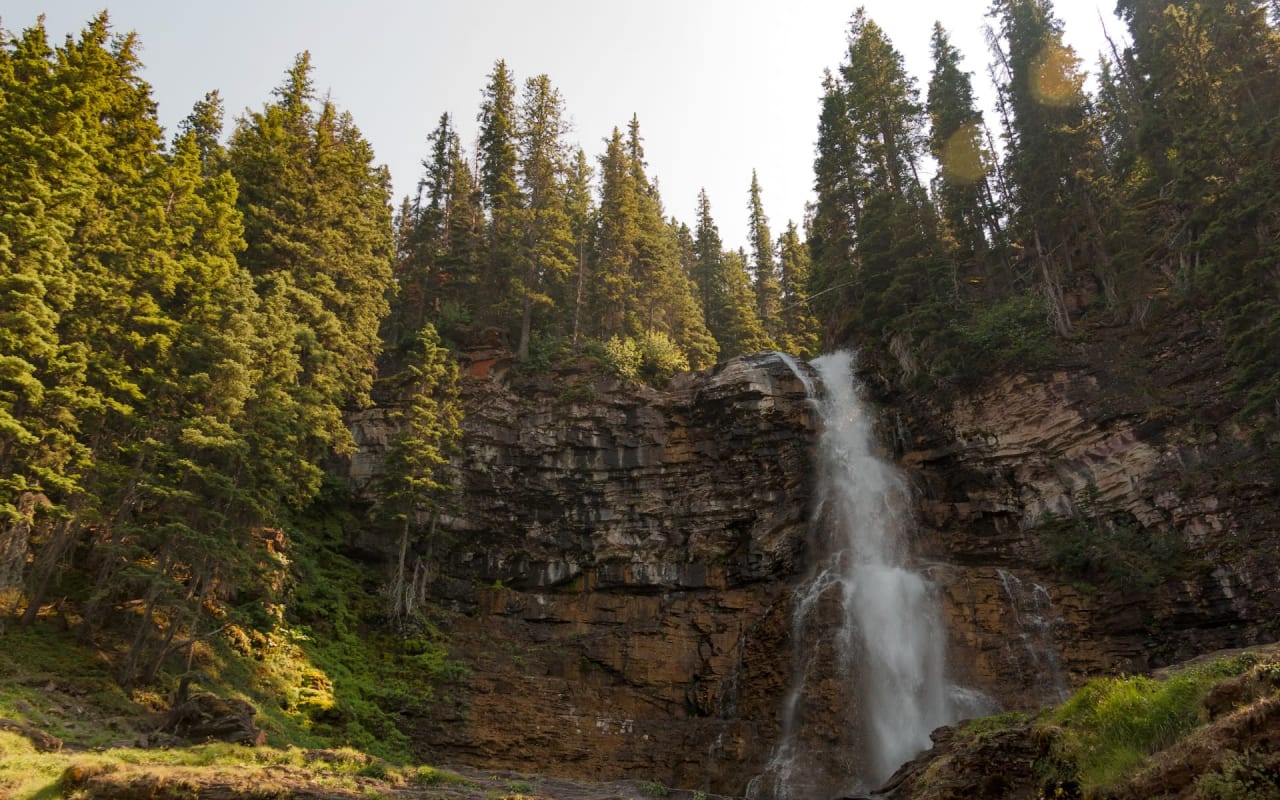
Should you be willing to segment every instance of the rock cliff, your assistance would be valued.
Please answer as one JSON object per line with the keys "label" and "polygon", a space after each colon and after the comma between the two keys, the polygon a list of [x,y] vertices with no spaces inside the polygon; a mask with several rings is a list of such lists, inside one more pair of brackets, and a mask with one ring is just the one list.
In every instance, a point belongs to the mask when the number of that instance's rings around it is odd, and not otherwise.
{"label": "rock cliff", "polygon": [[[454,656],[467,669],[414,724],[414,744],[423,759],[582,777],[647,779],[692,789],[739,794],[768,758],[791,670],[789,588],[804,568],[811,490],[810,459],[815,423],[800,380],[776,353],[740,358],[706,372],[679,376],[663,392],[609,379],[585,364],[544,375],[522,375],[500,354],[481,354],[467,364],[465,451],[455,462],[458,490],[407,554]],[[914,551],[939,588],[950,637],[950,671],[958,683],[986,693],[1008,709],[1058,701],[1069,687],[1098,672],[1146,670],[1205,651],[1275,639],[1280,563],[1276,488],[1265,459],[1220,403],[1213,349],[1186,331],[1148,338],[1139,357],[1162,366],[1137,380],[1123,362],[1004,377],[927,406],[882,391],[886,441],[914,482],[920,523]],[[367,493],[393,431],[384,412],[372,408],[351,420],[360,450],[351,462],[351,482]],[[367,542],[365,546],[395,556],[387,543]]]}
{"label": "rock cliff", "polygon": [[1029,707],[1060,699],[1063,688],[1098,673],[1144,672],[1209,651],[1276,640],[1280,595],[1280,528],[1274,461],[1261,440],[1233,419],[1221,378],[1223,356],[1210,333],[1171,326],[1140,338],[1097,343],[1098,352],[1082,353],[1076,366],[1042,373],[999,377],[940,406],[917,412],[903,423],[901,462],[916,479],[922,526],[921,556],[945,563],[938,572],[953,641],[953,665],[972,685],[1006,687],[998,693],[1007,706]]}
{"label": "rock cliff", "polygon": [[[465,373],[465,453],[456,461],[458,490],[412,552],[455,656],[468,672],[415,726],[415,743],[423,758],[589,777],[632,777],[703,789],[740,791],[767,754],[790,667],[785,641],[788,578],[800,568],[807,530],[813,421],[801,381],[776,353],[735,359],[709,372],[678,376],[664,392],[604,377],[588,365],[539,376],[520,375],[503,358],[475,357]],[[379,454],[393,434],[385,413],[374,408],[352,419],[359,449],[350,472],[357,487],[369,487],[380,471]]]}

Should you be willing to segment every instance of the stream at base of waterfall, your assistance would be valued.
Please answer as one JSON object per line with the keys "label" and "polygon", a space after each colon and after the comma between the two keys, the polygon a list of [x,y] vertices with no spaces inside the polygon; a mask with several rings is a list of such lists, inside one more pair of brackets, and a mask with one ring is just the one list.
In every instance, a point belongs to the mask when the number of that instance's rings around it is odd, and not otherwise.
{"label": "stream at base of waterfall", "polygon": [[764,772],[750,781],[749,800],[814,800],[865,792],[878,786],[901,765],[931,745],[929,733],[940,725],[993,711],[993,705],[982,693],[949,684],[945,669],[945,637],[934,586],[925,574],[909,566],[908,542],[913,526],[909,486],[901,473],[878,453],[872,411],[861,399],[850,352],[838,352],[816,358],[809,368],[783,356],[803,383],[822,423],[816,458],[816,500],[810,521],[810,570],[793,597],[791,632],[793,675],[781,712],[782,731]]}

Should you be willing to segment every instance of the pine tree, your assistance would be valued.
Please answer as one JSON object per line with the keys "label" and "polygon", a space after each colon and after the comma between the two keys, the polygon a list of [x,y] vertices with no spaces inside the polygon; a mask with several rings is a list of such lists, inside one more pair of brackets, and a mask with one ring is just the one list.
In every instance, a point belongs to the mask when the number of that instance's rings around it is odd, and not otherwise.
{"label": "pine tree", "polygon": [[845,92],[837,77],[828,71],[824,76],[822,103],[818,129],[817,152],[814,165],[816,201],[808,228],[808,238],[812,264],[811,293],[814,298],[813,307],[843,339],[851,318],[853,277],[856,273],[855,236],[854,230],[866,182],[858,152],[854,132],[847,116]]}
{"label": "pine tree", "polygon": [[397,238],[394,274],[397,293],[387,321],[389,328],[383,338],[394,344],[405,338],[412,340],[425,322],[428,306],[437,311],[440,298],[441,278],[440,262],[445,248],[447,211],[453,169],[460,143],[448,113],[441,115],[436,128],[427,138],[431,148],[431,157],[423,162],[424,171],[412,203],[406,197],[396,222]]}
{"label": "pine tree", "polygon": [[327,101],[314,105],[309,53],[299,55],[277,95],[278,100],[240,120],[230,140],[230,166],[241,187],[238,205],[244,215],[247,246],[241,261],[255,278],[261,295],[277,294],[288,299],[290,313],[295,319],[302,372],[297,386],[290,389],[309,422],[304,455],[317,459],[331,447],[349,447],[349,433],[342,421],[342,408],[367,403],[375,360],[380,349],[379,327],[388,310],[386,296],[392,285],[392,239],[388,177],[385,168],[374,166],[372,150],[351,119]]}
{"label": "pine tree", "polygon": [[1011,231],[1036,274],[1058,333],[1066,335],[1073,327],[1065,295],[1091,274],[1099,284],[1108,307],[1117,304],[1116,279],[1106,247],[1102,221],[1106,213],[1100,188],[1101,139],[1083,87],[1084,76],[1075,53],[1063,42],[1061,22],[1054,16],[1050,0],[998,0],[991,7],[1005,45],[997,54],[1006,67],[1000,92],[1011,114],[1005,172],[1013,189]]}
{"label": "pine tree", "polygon": [[970,75],[960,69],[960,54],[941,25],[935,23],[932,39],[933,70],[928,90],[927,111],[930,119],[929,150],[941,168],[933,182],[933,191],[938,203],[947,248],[955,266],[954,291],[958,296],[961,284],[971,281],[987,284],[992,278],[992,244],[999,241],[1002,233],[1000,215],[989,178],[993,168],[993,156],[985,143],[985,128],[981,114],[977,109]]}
{"label": "pine tree", "polygon": [[483,299],[479,296],[483,277],[483,267],[488,257],[485,242],[485,225],[481,190],[463,149],[459,145],[453,148],[445,214],[444,239],[437,266],[438,291],[440,299],[438,326],[442,333],[454,334],[468,326],[478,315]]}
{"label": "pine tree", "polygon": [[1238,387],[1246,394],[1246,409],[1278,412],[1275,398],[1280,390],[1280,305],[1271,289],[1280,236],[1275,209],[1280,205],[1280,35],[1268,20],[1266,4],[1257,0],[1220,3],[1122,1],[1117,10],[1129,25],[1133,46],[1123,54],[1121,68],[1131,106],[1129,151],[1134,159],[1126,180],[1135,228],[1144,234],[1147,248],[1139,254],[1162,285],[1191,301],[1209,300],[1224,319]]}
{"label": "pine tree", "polygon": [[919,180],[918,166],[923,146],[923,112],[913,80],[906,74],[902,59],[878,25],[859,8],[851,21],[847,54],[838,76],[827,76],[819,136],[816,185],[818,198],[811,234],[814,262],[814,293],[828,316],[835,317],[836,336],[846,336],[855,331],[885,344],[898,357],[905,374],[915,372],[919,337],[936,328],[937,274],[941,251],[934,211]]}
{"label": "pine tree", "polygon": [[621,133],[615,128],[600,159],[600,187],[599,218],[595,241],[593,267],[588,294],[586,334],[603,341],[613,336],[625,336],[627,332],[626,321],[633,308],[635,290],[633,273],[639,235],[639,195],[635,188],[629,160]]}
{"label": "pine tree", "polygon": [[84,488],[80,477],[89,455],[78,439],[85,353],[81,344],[63,341],[58,320],[74,303],[75,286],[72,245],[75,230],[93,196],[94,167],[84,147],[85,130],[69,107],[71,98],[58,71],[41,22],[0,46],[0,589],[20,584],[33,546],[40,566],[51,572],[72,540],[58,534],[57,513],[65,514]]}
{"label": "pine tree", "polygon": [[479,287],[483,305],[479,321],[511,333],[518,330],[522,312],[518,298],[515,307],[507,285],[518,267],[521,232],[517,216],[523,204],[517,173],[519,161],[515,78],[503,60],[495,63],[484,92],[478,120],[480,127],[478,143],[478,179],[488,216],[486,232],[486,249],[488,257],[484,265]]}
{"label": "pine tree", "polygon": [[422,579],[422,564],[409,564],[408,550],[415,531],[435,528],[433,516],[451,484],[447,469],[449,457],[456,449],[461,437],[462,408],[459,397],[457,365],[431,324],[426,323],[408,354],[408,364],[404,373],[403,406],[392,415],[392,421],[401,427],[388,450],[380,513],[397,528],[400,539],[399,555],[389,591],[391,617],[399,625],[405,625],[415,613],[420,599],[418,587]]}
{"label": "pine tree", "polygon": [[637,196],[638,224],[635,261],[633,265],[632,283],[637,293],[634,311],[628,322],[629,334],[636,337],[660,335],[670,340],[693,368],[701,368],[715,363],[718,347],[705,323],[702,310],[695,296],[695,291],[682,266],[677,232],[667,223],[657,186],[648,179],[638,118],[633,115],[628,131],[627,151],[630,164],[631,184]]}
{"label": "pine tree", "polygon": [[518,146],[520,174],[524,201],[518,215],[520,234],[518,268],[508,284],[521,311],[517,356],[521,360],[528,360],[535,307],[551,308],[555,291],[572,272],[574,236],[568,211],[566,184],[568,168],[568,151],[563,139],[569,127],[563,117],[563,99],[545,74],[527,80],[519,117]]}
{"label": "pine tree", "polygon": [[751,244],[751,267],[757,306],[756,310],[768,336],[776,342],[783,332],[779,313],[781,306],[781,291],[774,258],[774,246],[761,199],[761,192],[756,172],[753,168],[750,190],[748,230]]}
{"label": "pine tree", "polygon": [[809,308],[808,294],[810,279],[810,250],[800,236],[794,223],[790,222],[779,239],[779,268],[781,299],[781,308],[779,314],[781,333],[777,341],[778,345],[783,351],[805,358],[812,358],[818,354],[820,345],[819,325]]}
{"label": "pine tree", "polygon": [[694,237],[694,279],[706,318],[706,325],[719,347],[719,355],[722,359],[773,348],[756,313],[755,295],[752,291],[745,253],[724,251],[718,228],[712,217],[709,198],[703,189],[698,196],[698,219]]}
{"label": "pine tree", "polygon": [[594,172],[583,149],[578,147],[568,173],[566,187],[566,206],[574,248],[574,275],[569,285],[573,288],[561,303],[561,308],[573,308],[571,339],[575,347],[580,343],[586,298],[586,290],[588,267],[588,250],[596,215],[595,203],[591,193],[590,182]]}

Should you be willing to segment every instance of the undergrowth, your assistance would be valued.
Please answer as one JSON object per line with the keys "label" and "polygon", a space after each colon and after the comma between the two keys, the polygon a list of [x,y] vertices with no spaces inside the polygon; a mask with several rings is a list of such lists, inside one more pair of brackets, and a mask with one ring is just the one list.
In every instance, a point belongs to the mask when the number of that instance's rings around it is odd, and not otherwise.
{"label": "undergrowth", "polygon": [[172,704],[180,681],[189,684],[188,691],[247,701],[257,710],[254,721],[272,747],[334,748],[352,747],[395,763],[409,759],[409,739],[402,729],[405,712],[424,713],[439,684],[459,678],[463,670],[449,657],[446,638],[430,619],[421,618],[411,635],[392,629],[387,620],[380,572],[349,557],[345,548],[354,527],[364,522],[348,510],[354,503],[332,484],[317,504],[290,521],[289,571],[281,604],[270,607],[260,620],[227,625],[218,635],[200,641],[174,655],[153,683],[124,690],[113,678],[113,659],[119,644],[104,635],[93,647],[78,643],[66,619],[48,616],[27,627],[6,622],[0,657],[0,718],[36,728],[75,747],[107,749],[166,741],[154,730]]}
{"label": "undergrowth", "polygon": [[1149,595],[1167,581],[1180,575],[1185,569],[1185,555],[1180,541],[1175,535],[1145,530],[1132,517],[1108,516],[1102,512],[1099,491],[1095,485],[1090,484],[1075,495],[1076,514],[1065,517],[1046,514],[1039,527],[1053,569],[1059,574],[1101,588],[1117,588]]}
{"label": "undergrowth", "polygon": [[89,752],[38,753],[24,737],[0,730],[0,797],[16,800],[52,800],[66,796],[77,796],[74,788],[93,775],[135,767],[154,771],[185,768],[197,769],[215,767],[222,771],[243,768],[246,782],[251,785],[259,781],[262,767],[289,767],[295,781],[313,781],[329,787],[356,789],[360,786],[356,779],[375,779],[390,787],[413,787],[471,785],[470,781],[454,773],[427,766],[399,766],[350,748],[331,750],[306,750],[295,748],[253,748],[223,743],[215,743],[168,749],[114,748]]}
{"label": "undergrowth", "polygon": [[1099,788],[1113,785],[1130,775],[1148,758],[1182,739],[1207,720],[1201,703],[1209,690],[1219,681],[1245,673],[1257,663],[1257,658],[1249,653],[1181,671],[1163,681],[1143,676],[1108,677],[1092,680],[1043,720],[1041,728],[1054,733],[1053,760],[1064,779],[1078,780],[1087,795]]}

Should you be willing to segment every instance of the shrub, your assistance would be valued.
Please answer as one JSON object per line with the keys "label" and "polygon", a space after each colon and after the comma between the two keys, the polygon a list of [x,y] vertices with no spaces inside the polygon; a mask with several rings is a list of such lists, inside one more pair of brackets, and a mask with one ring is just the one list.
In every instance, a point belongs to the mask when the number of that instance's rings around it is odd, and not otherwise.
{"label": "shrub", "polygon": [[671,338],[664,333],[657,331],[649,331],[641,336],[638,343],[641,359],[640,373],[646,381],[652,383],[664,383],[677,373],[689,370],[689,364],[687,356]]}
{"label": "shrub", "polygon": [[1196,781],[1194,797],[1198,800],[1272,800],[1280,796],[1280,776],[1268,771],[1263,761],[1254,751],[1241,754],[1231,754],[1219,770],[1199,776]]}
{"label": "shrub", "polygon": [[641,380],[652,385],[663,384],[675,374],[689,369],[688,357],[668,335],[658,331],[648,331],[638,338],[613,336],[604,344],[603,363],[612,372],[619,377],[629,380]]}
{"label": "shrub", "polygon": [[1061,728],[1055,747],[1061,760],[1076,764],[1082,784],[1087,787],[1109,786],[1131,773],[1145,758],[1170,746],[1194,730],[1203,721],[1202,700],[1217,680],[1246,672],[1255,660],[1248,657],[1237,657],[1188,670],[1161,682],[1145,676],[1102,678],[1091,681],[1049,716],[1049,722]]}
{"label": "shrub", "polygon": [[617,376],[629,380],[634,380],[638,378],[642,359],[638,344],[635,340],[629,337],[619,337],[614,335],[605,343],[603,358],[605,366]]}

